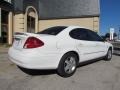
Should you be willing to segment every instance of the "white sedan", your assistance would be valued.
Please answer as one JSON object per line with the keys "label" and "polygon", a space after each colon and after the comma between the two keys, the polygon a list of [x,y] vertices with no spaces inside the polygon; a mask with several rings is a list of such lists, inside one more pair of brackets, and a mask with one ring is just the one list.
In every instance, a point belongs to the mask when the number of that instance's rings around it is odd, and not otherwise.
{"label": "white sedan", "polygon": [[40,32],[36,33],[37,34],[29,33],[16,33],[14,36],[14,41],[13,45],[9,50],[8,55],[9,53],[9,59],[19,66],[24,68],[31,69],[57,69],[58,73],[63,77],[68,77],[73,75],[79,63],[86,61],[91,60],[98,58],[104,57],[105,60],[111,60],[112,57],[113,47],[110,43],[106,42],[96,33],[88,29],[82,27],[76,26],[55,26],[57,27],[52,27]]}

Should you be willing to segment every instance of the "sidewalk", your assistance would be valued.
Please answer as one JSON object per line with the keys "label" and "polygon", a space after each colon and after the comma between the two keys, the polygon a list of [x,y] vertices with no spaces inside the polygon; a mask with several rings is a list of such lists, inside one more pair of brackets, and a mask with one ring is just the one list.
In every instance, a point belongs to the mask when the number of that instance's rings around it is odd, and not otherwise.
{"label": "sidewalk", "polygon": [[7,53],[9,48],[9,47],[4,46],[0,45],[0,54],[3,53]]}

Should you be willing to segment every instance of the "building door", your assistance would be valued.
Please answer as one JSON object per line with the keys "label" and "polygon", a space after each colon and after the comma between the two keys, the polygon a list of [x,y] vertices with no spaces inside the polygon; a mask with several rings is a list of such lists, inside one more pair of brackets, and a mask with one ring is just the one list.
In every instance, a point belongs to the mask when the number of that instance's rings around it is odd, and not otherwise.
{"label": "building door", "polygon": [[8,16],[9,12],[4,10],[1,10],[1,23],[0,21],[1,25],[1,30],[0,34],[1,32],[0,43],[7,43],[8,41]]}

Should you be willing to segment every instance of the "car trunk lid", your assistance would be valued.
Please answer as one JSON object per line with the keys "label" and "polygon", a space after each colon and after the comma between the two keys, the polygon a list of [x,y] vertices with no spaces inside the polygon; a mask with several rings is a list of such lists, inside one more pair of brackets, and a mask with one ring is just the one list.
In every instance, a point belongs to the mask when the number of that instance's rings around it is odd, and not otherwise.
{"label": "car trunk lid", "polygon": [[40,40],[44,43],[45,42],[46,43],[50,41],[47,39],[50,39],[54,37],[53,35],[41,34],[27,33],[17,33],[19,32],[15,33],[14,38],[13,47],[16,49],[20,50],[25,49],[24,46],[28,38],[29,40],[30,37],[34,37]]}
{"label": "car trunk lid", "polygon": [[24,33],[18,33],[18,32],[14,34],[13,47],[16,49],[22,49],[26,40],[29,36],[28,34]]}

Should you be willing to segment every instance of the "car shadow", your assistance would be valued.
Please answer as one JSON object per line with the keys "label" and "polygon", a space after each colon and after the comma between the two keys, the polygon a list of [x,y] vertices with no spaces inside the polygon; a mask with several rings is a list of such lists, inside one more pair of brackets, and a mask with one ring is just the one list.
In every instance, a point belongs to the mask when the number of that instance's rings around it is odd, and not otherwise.
{"label": "car shadow", "polygon": [[[35,76],[46,75],[51,75],[55,74],[59,75],[57,72],[57,70],[36,70],[23,68],[19,66],[18,67],[19,69],[25,73],[29,75]],[[78,65],[78,68],[92,64],[100,61],[104,59],[93,59],[95,60],[91,60],[83,62]]]}
{"label": "car shadow", "polygon": [[83,62],[81,62],[78,66],[78,68],[86,66],[91,64],[96,63],[103,60],[103,58],[98,58],[100,59],[95,59]]}
{"label": "car shadow", "polygon": [[19,69],[25,73],[29,75],[35,76],[44,75],[48,75],[57,74],[57,71],[55,70],[36,70],[23,68],[19,66],[18,67]]}

